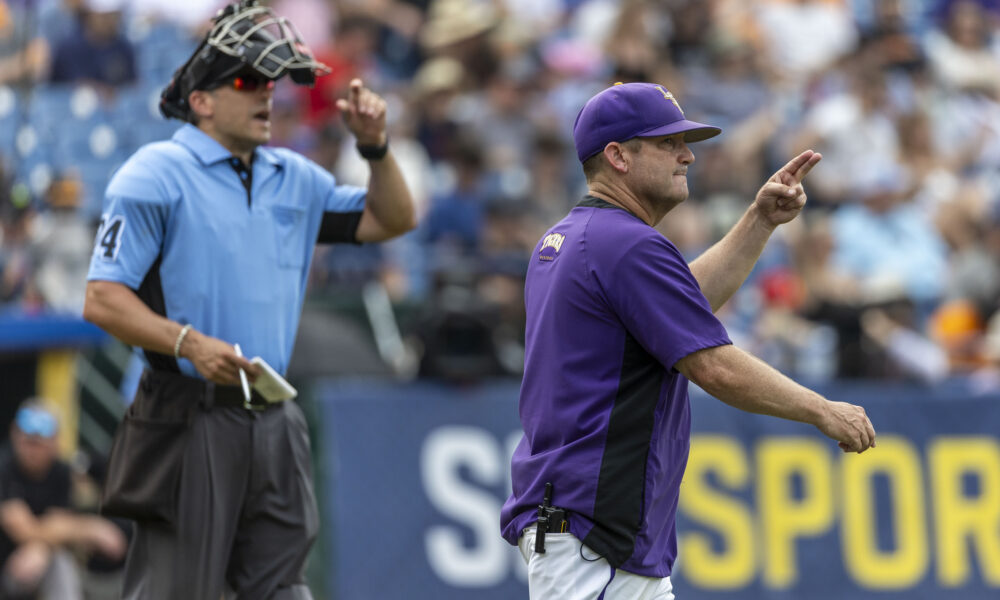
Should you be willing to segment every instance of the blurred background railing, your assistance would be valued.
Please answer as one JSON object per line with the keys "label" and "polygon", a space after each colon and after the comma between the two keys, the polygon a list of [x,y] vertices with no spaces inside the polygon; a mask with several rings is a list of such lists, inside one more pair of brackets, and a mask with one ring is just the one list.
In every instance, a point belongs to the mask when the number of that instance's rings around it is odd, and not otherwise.
{"label": "blurred background railing", "polygon": [[[896,400],[873,420],[880,431],[895,432],[918,457],[930,457],[933,435],[995,438],[1000,368],[1000,2],[987,0],[280,0],[273,2],[333,72],[308,91],[280,81],[272,114],[274,143],[301,151],[348,183],[364,184],[367,174],[336,114],[334,102],[355,75],[389,99],[392,144],[419,205],[419,229],[384,246],[317,248],[290,378],[305,391],[317,437],[319,467],[331,504],[313,578],[333,598],[396,597],[388,587],[368,596],[343,543],[358,540],[336,529],[345,509],[367,498],[365,480],[343,479],[352,469],[369,468],[408,484],[382,491],[396,500],[382,509],[402,517],[424,502],[416,520],[449,519],[461,502],[483,500],[481,490],[457,494],[458,501],[413,475],[424,437],[399,447],[398,462],[373,465],[368,458],[407,432],[407,420],[393,417],[350,446],[332,414],[351,408],[335,382],[364,376],[360,397],[383,398],[403,415],[427,402],[437,421],[418,430],[433,442],[435,427],[479,427],[486,411],[465,396],[482,388],[507,420],[489,426],[501,455],[473,451],[450,477],[488,487],[496,498],[469,509],[482,516],[501,496],[523,352],[523,275],[535,241],[580,198],[585,188],[570,136],[576,113],[590,95],[615,81],[649,80],[665,84],[678,97],[688,117],[723,127],[724,135],[693,147],[698,160],[689,172],[691,195],[659,227],[690,259],[719,238],[745,209],[763,179],[798,151],[811,146],[825,156],[808,181],[809,204],[801,217],[777,232],[750,278],[721,314],[735,342],[791,375],[863,404]],[[179,124],[158,117],[158,93],[190,52],[219,1],[213,0],[0,0],[0,417],[7,423],[20,400],[38,394],[60,408],[63,452],[96,473],[140,369],[128,349],[79,321],[87,268],[108,176],[141,144],[169,137]],[[898,504],[877,504],[878,546],[831,540],[829,552],[769,545],[760,511],[773,510],[769,493],[714,505],[750,515],[750,539],[728,509],[709,514],[720,523],[706,542],[687,542],[680,575],[685,597],[722,597],[811,597],[857,597],[889,587],[901,597],[994,597],[1000,584],[1000,534],[996,513],[974,502],[993,501],[1000,469],[990,444],[978,446],[963,491],[970,503],[953,560],[939,553],[942,531],[927,527],[928,555],[892,555]],[[382,528],[389,515],[377,514],[367,535],[396,549],[399,561],[453,560],[454,581],[431,568],[438,585],[454,584],[454,598],[488,593],[491,572],[475,560],[496,560],[485,527],[458,517],[457,537],[435,536],[463,551],[431,558],[414,520]],[[699,432],[724,434],[710,452],[749,457],[743,462],[722,459],[707,485],[739,496],[761,482],[759,437],[772,435],[758,419],[712,411]],[[859,535],[817,508],[798,525],[782,524],[789,536]],[[861,547],[890,562],[885,569],[858,576],[847,561]],[[513,559],[493,597],[521,595]],[[935,517],[933,467],[921,465],[927,512]],[[767,570],[801,559],[794,583]],[[874,484],[879,498],[895,489],[891,480]],[[845,459],[826,465],[838,474],[850,463]],[[951,414],[983,429],[963,430]],[[831,495],[836,516],[846,498]],[[809,496],[797,474],[791,487]]]}

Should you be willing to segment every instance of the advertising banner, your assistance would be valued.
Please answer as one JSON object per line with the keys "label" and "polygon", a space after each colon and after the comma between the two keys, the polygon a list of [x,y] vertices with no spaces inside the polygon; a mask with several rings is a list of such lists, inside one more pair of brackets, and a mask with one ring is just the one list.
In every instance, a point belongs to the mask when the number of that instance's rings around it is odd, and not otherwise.
{"label": "advertising banner", "polygon": [[[875,598],[996,599],[1000,593],[1000,395],[976,394],[960,385],[935,389],[838,384],[819,389],[826,397],[864,405],[878,432],[878,447],[861,455],[846,455],[811,426],[740,412],[691,387],[693,423],[692,447],[678,511],[679,557],[673,580],[679,600],[710,598],[805,598],[816,599]],[[527,599],[525,568],[519,553],[499,536],[499,509],[509,492],[509,457],[520,438],[516,382],[457,388],[425,384],[402,386],[367,382],[335,383],[320,387],[322,470],[327,487],[323,515],[330,559],[328,588],[338,600],[383,599]]]}

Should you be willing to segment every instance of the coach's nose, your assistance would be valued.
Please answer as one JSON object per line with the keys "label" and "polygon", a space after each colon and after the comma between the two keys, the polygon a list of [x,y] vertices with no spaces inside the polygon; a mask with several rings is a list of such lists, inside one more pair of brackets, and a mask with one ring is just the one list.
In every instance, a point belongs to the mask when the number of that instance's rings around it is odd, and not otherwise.
{"label": "coach's nose", "polygon": [[686,165],[692,164],[695,160],[695,156],[689,146],[685,141],[681,140],[681,152],[679,153],[678,160],[681,164]]}

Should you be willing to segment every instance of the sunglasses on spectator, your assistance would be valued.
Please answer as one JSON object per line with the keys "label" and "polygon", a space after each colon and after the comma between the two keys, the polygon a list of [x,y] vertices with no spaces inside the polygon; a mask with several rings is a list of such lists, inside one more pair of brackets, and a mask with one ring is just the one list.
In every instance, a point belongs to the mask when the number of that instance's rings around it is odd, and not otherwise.
{"label": "sunglasses on spectator", "polygon": [[262,75],[254,74],[243,74],[221,82],[214,86],[213,89],[225,87],[230,87],[237,91],[253,92],[263,88],[270,90],[275,87],[275,81]]}

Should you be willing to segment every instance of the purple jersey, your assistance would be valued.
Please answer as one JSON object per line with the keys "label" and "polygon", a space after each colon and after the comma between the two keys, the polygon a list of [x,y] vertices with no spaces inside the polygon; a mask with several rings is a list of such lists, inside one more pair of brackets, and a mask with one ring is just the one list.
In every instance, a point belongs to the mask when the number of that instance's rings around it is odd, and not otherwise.
{"label": "purple jersey", "polygon": [[672,367],[680,359],[698,350],[731,343],[722,324],[716,319],[682,255],[672,243],[633,214],[593,197],[588,197],[542,237],[529,264],[525,292],[527,316],[525,369],[520,396],[520,416],[525,434],[512,456],[512,494],[500,513],[503,536],[514,545],[523,529],[535,521],[546,482],[553,483],[552,504],[570,510],[570,531],[616,567],[645,576],[669,576],[676,554],[675,512],[689,448],[690,420],[687,380]]}

